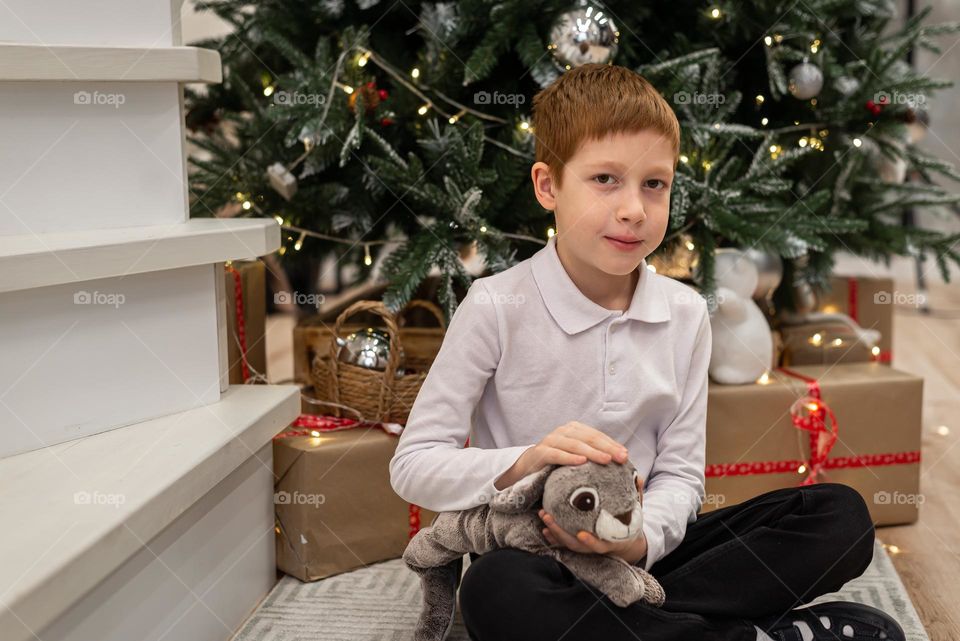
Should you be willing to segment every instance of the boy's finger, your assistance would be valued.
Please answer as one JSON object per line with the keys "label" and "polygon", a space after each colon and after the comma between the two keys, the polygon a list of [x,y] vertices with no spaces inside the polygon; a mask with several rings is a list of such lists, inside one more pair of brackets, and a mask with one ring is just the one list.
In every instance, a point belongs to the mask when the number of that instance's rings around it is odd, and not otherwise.
{"label": "boy's finger", "polygon": [[545,524],[555,539],[567,547],[576,546],[577,542],[576,538],[572,536],[557,524],[549,514],[546,514],[543,518]]}

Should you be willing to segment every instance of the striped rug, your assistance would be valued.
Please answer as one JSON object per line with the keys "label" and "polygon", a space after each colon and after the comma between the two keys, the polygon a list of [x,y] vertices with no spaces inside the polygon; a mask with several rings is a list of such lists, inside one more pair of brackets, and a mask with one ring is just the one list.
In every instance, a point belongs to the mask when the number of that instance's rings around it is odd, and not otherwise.
{"label": "striped rug", "polygon": [[[418,577],[406,568],[401,559],[394,559],[311,583],[304,583],[286,575],[275,587],[237,633],[233,641],[409,641],[420,609],[420,589]],[[820,597],[815,601],[844,600],[869,604],[895,616],[904,628],[908,641],[929,641],[903,585],[882,545],[878,541],[873,561],[863,576],[847,584],[840,592]],[[447,641],[470,641],[457,611],[457,621]],[[464,559],[464,570],[470,563],[467,555]]]}

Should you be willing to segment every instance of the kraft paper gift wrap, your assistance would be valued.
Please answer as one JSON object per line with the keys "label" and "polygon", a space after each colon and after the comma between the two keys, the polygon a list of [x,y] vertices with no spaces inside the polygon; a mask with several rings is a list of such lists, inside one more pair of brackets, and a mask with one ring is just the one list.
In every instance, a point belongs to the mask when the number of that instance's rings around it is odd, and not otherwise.
{"label": "kraft paper gift wrap", "polygon": [[[848,484],[861,492],[877,525],[914,523],[924,496],[919,491],[923,379],[876,362],[851,364],[798,366],[788,370],[818,381],[822,400],[838,423],[837,437],[816,480]],[[769,384],[721,385],[710,383],[708,405],[706,454],[707,465],[706,496],[703,512],[739,502],[771,490],[798,485],[810,474],[810,432],[794,426],[790,407],[808,397],[809,384],[775,370],[769,374]]]}
{"label": "kraft paper gift wrap", "polygon": [[[281,436],[274,439],[275,502],[277,523],[276,552],[278,569],[303,581],[312,581],[377,562],[401,557],[411,535],[411,506],[394,492],[389,481],[389,462],[394,453],[398,438],[377,427],[358,427],[322,433],[318,436]],[[419,513],[420,523],[425,526],[431,523],[436,514],[422,509]]]}

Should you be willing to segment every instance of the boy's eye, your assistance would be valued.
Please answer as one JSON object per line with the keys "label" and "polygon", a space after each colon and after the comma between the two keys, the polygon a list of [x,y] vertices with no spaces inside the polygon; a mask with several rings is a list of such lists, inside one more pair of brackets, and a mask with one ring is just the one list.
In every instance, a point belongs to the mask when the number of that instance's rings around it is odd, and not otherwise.
{"label": "boy's eye", "polygon": [[655,189],[665,189],[667,186],[666,182],[660,179],[651,179],[647,181],[647,185]]}
{"label": "boy's eye", "polygon": [[609,174],[601,174],[594,177],[593,180],[602,185],[608,185],[613,184],[614,180],[615,180],[613,176]]}

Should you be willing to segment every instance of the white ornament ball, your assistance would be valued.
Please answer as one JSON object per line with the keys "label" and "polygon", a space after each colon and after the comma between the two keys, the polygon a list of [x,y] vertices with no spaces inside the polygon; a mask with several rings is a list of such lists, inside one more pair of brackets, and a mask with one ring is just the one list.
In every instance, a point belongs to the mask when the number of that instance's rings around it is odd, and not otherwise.
{"label": "white ornament ball", "polygon": [[807,100],[818,96],[823,86],[824,78],[823,74],[819,67],[809,62],[804,62],[792,68],[789,74],[789,81],[788,88],[791,94],[796,98],[800,100]]}

